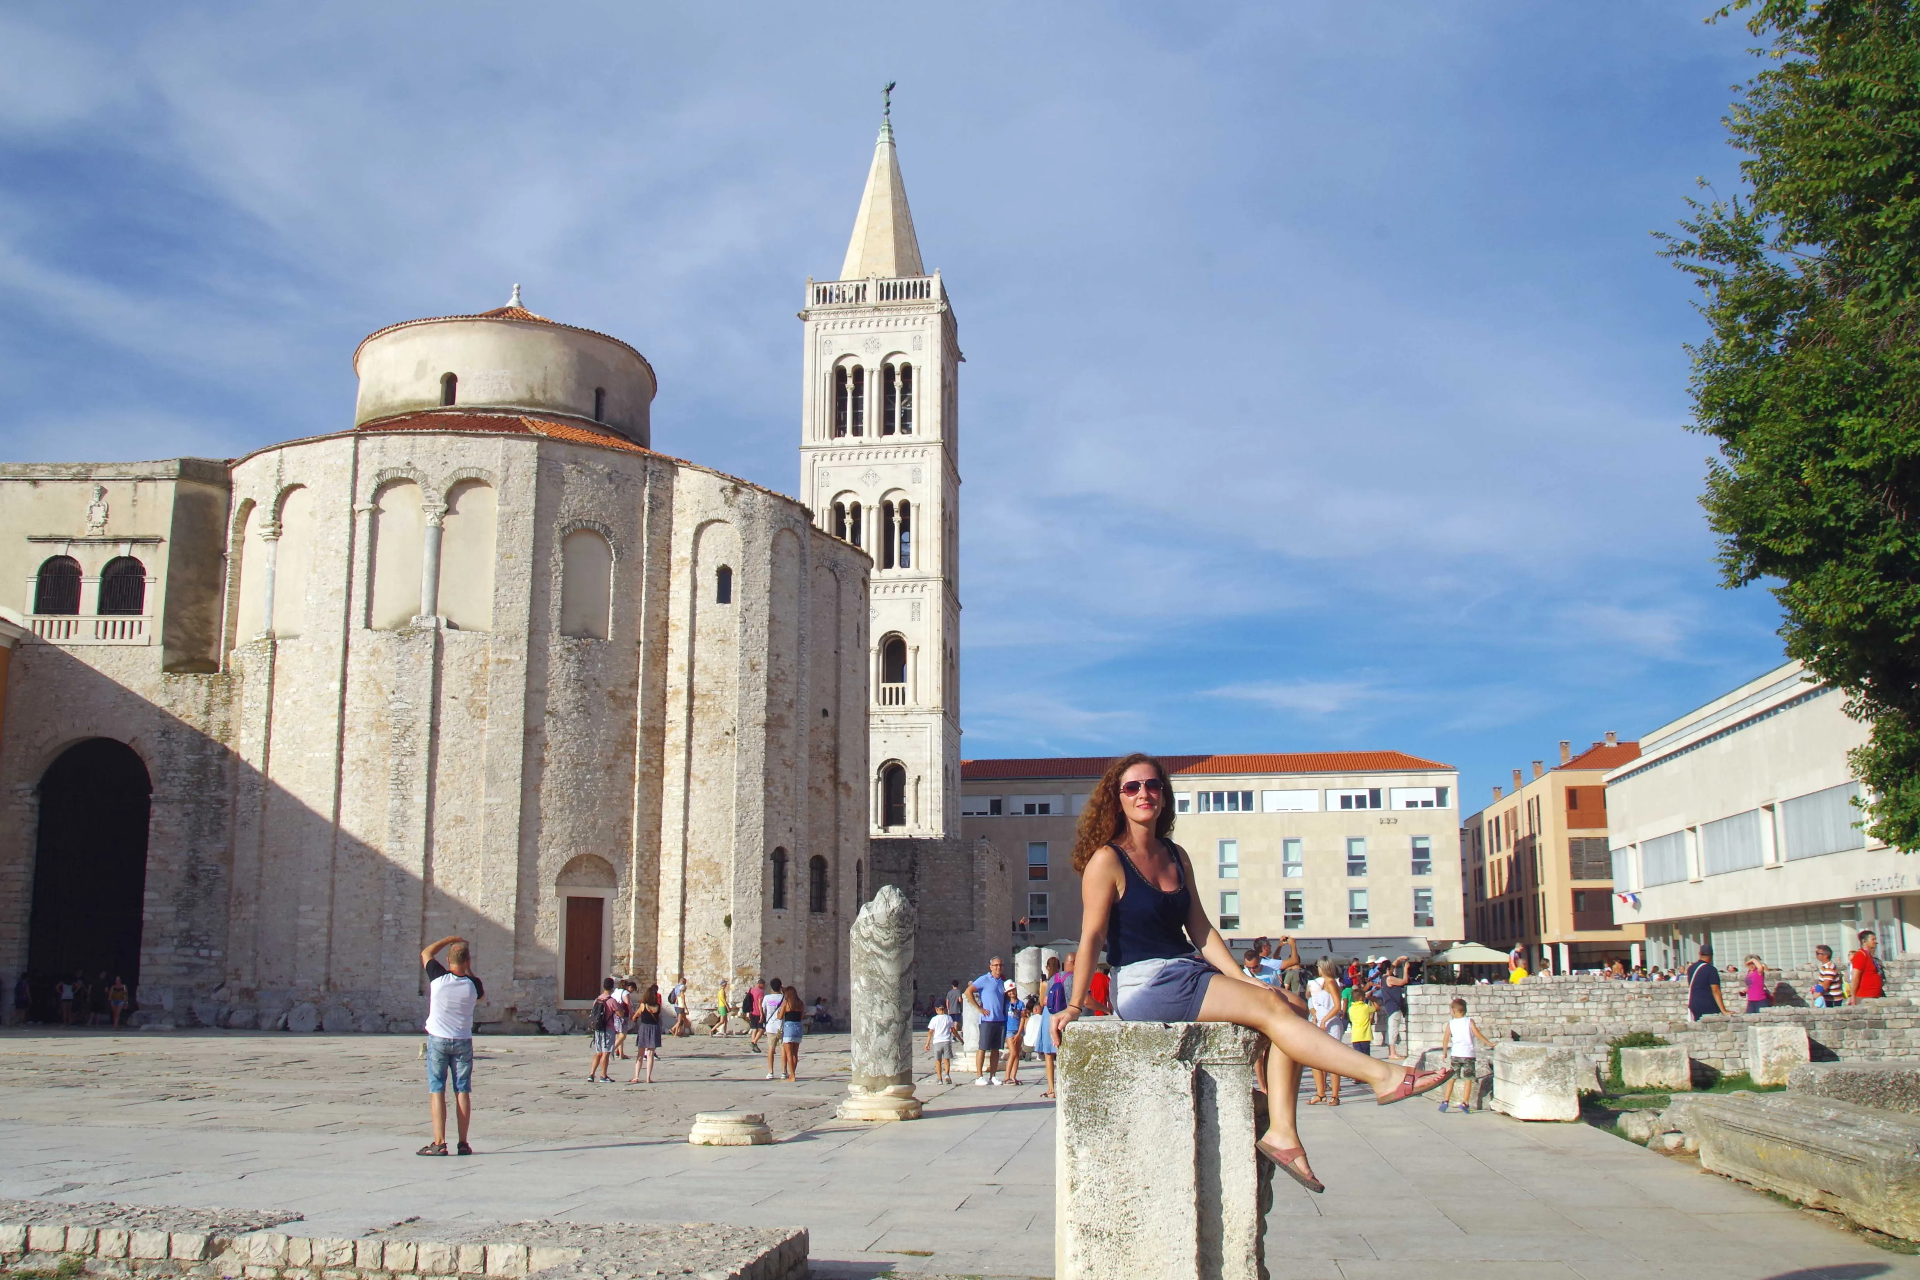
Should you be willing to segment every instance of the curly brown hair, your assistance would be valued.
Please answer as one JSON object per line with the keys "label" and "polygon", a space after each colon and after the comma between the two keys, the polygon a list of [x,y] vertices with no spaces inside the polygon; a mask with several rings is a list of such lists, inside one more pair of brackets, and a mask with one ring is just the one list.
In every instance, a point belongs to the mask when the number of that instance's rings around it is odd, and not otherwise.
{"label": "curly brown hair", "polygon": [[1174,827],[1174,806],[1170,779],[1164,765],[1152,755],[1136,752],[1118,759],[1109,765],[1089,797],[1078,824],[1072,856],[1072,864],[1076,873],[1082,873],[1093,855],[1126,831],[1127,822],[1120,805],[1119,783],[1126,771],[1136,764],[1147,763],[1153,767],[1161,782],[1163,805],[1156,824],[1155,835],[1164,840]]}

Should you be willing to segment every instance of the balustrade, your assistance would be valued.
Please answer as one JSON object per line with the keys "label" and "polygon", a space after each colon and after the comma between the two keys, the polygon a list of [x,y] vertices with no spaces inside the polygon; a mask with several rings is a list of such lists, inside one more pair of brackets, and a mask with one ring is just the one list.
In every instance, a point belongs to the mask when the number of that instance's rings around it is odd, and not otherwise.
{"label": "balustrade", "polygon": [[906,706],[907,685],[903,683],[882,683],[879,687],[879,705],[884,706]]}
{"label": "balustrade", "polygon": [[80,615],[30,615],[28,621],[33,632],[38,638],[59,644],[146,645],[151,643],[150,616],[120,615],[86,616]]}

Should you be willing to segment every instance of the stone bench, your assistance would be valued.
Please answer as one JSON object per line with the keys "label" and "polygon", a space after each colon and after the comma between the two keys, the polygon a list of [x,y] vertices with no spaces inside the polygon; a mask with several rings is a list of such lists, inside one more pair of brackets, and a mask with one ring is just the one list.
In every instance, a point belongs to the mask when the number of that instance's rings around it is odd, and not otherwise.
{"label": "stone bench", "polygon": [[1574,1121],[1580,1118],[1579,1091],[1579,1056],[1572,1047],[1529,1042],[1499,1041],[1494,1054],[1492,1109],[1521,1120]]}
{"label": "stone bench", "polygon": [[1704,1169],[1758,1186],[1810,1206],[1838,1211],[1863,1226],[1905,1239],[1920,1239],[1920,1116],[1791,1091],[1772,1094],[1695,1095],[1687,1100],[1685,1123],[1689,1147],[1696,1143]]}
{"label": "stone bench", "polygon": [[1106,1280],[1137,1275],[1162,1280],[1256,1280],[1264,1274],[1261,1221],[1271,1193],[1271,1170],[1263,1168],[1255,1149],[1254,1063],[1262,1038],[1250,1029],[1225,1024],[1124,1022],[1113,1018],[1073,1023],[1059,1051],[1056,1134],[1056,1280]]}

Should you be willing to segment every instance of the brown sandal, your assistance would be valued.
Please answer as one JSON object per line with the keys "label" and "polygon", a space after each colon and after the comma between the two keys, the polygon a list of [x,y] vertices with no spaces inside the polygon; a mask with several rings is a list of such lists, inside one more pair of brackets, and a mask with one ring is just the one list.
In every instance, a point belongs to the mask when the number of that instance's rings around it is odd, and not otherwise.
{"label": "brown sandal", "polygon": [[1391,1105],[1424,1093],[1445,1083],[1451,1073],[1445,1070],[1421,1071],[1409,1069],[1396,1089],[1386,1095],[1375,1095],[1378,1105]]}
{"label": "brown sandal", "polygon": [[1315,1193],[1324,1193],[1325,1187],[1318,1179],[1295,1168],[1294,1164],[1305,1156],[1304,1149],[1299,1147],[1287,1149],[1270,1147],[1263,1142],[1256,1141],[1256,1150],[1259,1156],[1267,1160],[1308,1190]]}
{"label": "brown sandal", "polygon": [[1307,1100],[1307,1105],[1320,1105],[1324,1100],[1323,1095],[1314,1095]]}
{"label": "brown sandal", "polygon": [[1340,1103],[1340,1099],[1338,1095],[1333,1095],[1326,1099],[1325,1105],[1332,1107],[1337,1107]]}

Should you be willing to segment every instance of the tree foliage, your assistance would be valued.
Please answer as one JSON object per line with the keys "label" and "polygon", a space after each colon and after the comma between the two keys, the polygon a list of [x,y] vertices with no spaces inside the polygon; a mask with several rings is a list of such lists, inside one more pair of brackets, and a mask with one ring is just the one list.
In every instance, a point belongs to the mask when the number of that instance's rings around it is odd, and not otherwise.
{"label": "tree foliage", "polygon": [[1725,124],[1743,160],[1744,193],[1698,203],[1664,251],[1700,284],[1711,337],[1692,348],[1695,429],[1719,442],[1702,501],[1721,540],[1720,561],[1727,586],[1775,579],[1787,652],[1849,696],[1847,712],[1872,724],[1870,738],[1850,761],[1871,792],[1868,830],[1899,848],[1920,849],[1920,5],[1902,0],[1746,0],[1719,13],[1745,10],[1771,64],[1745,86]]}

